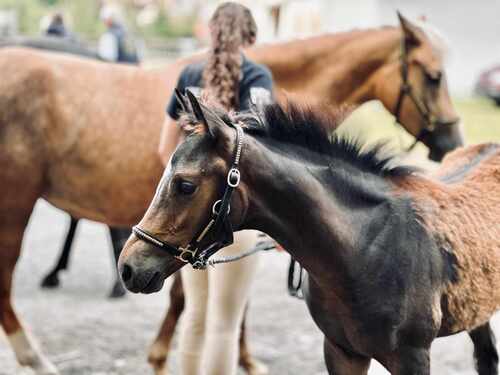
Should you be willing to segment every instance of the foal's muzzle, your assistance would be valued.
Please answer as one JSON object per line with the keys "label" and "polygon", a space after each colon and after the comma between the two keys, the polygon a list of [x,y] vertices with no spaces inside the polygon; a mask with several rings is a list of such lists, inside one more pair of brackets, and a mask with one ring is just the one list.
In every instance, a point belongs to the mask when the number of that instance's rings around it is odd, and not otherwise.
{"label": "foal's muzzle", "polygon": [[123,250],[118,263],[118,268],[122,281],[127,289],[134,293],[144,293],[148,294],[157,292],[163,287],[165,279],[180,269],[185,264],[171,256],[167,255],[150,245],[146,243],[133,239],[128,241]]}

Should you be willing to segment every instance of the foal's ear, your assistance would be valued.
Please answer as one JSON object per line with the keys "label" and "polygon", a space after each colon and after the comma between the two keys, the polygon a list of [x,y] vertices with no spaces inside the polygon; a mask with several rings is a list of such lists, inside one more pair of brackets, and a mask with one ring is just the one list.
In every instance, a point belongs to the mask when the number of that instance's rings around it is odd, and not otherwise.
{"label": "foal's ear", "polygon": [[405,47],[408,49],[418,46],[421,44],[423,38],[424,38],[422,30],[416,25],[405,17],[398,11],[397,13],[399,20],[404,36]]}
{"label": "foal's ear", "polygon": [[177,100],[183,112],[188,112],[188,108],[189,108],[184,95],[176,88],[175,88],[174,92]]}
{"label": "foal's ear", "polygon": [[212,109],[199,102],[195,95],[188,90],[187,93],[188,98],[191,104],[192,110],[197,120],[205,126],[207,131],[213,139],[217,141],[217,144],[231,148],[232,136],[234,135],[234,131],[228,126],[216,112]]}
{"label": "foal's ear", "polygon": [[197,121],[205,125],[207,125],[207,123],[202,110],[201,111],[200,103],[199,103],[197,98],[196,97],[190,90],[186,90],[186,94],[191,106],[191,110]]}

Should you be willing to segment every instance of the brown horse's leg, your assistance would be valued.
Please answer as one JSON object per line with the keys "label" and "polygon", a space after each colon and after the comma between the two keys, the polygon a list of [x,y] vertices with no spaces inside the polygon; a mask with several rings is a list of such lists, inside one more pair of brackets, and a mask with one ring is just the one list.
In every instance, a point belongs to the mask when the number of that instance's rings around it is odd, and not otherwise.
{"label": "brown horse's leg", "polygon": [[326,366],[330,375],[367,375],[370,363],[370,358],[360,356],[348,353],[338,346],[325,339],[324,344],[324,355]]}
{"label": "brown horse's leg", "polygon": [[166,375],[166,362],[171,343],[178,320],[184,308],[184,293],[182,283],[181,273],[177,272],[174,276],[174,280],[170,290],[170,303],[164,320],[157,336],[149,351],[148,361],[154,369],[156,375]]}
{"label": "brown horse's leg", "polygon": [[479,375],[498,375],[498,363],[499,359],[496,347],[496,342],[494,334],[489,323],[487,323],[469,332],[471,338],[474,345],[474,353],[476,368]]}
{"label": "brown horse's leg", "polygon": [[[35,342],[23,328],[12,306],[11,299],[11,291],[14,268],[20,253],[22,239],[24,230],[31,211],[32,205],[28,211],[22,212],[12,208],[12,201],[8,202],[2,201],[0,207],[0,323],[16,355],[18,361],[21,365],[31,367],[37,375],[57,375],[58,373],[56,369],[42,353]],[[17,198],[18,202],[22,202],[24,198]]]}
{"label": "brown horse's leg", "polygon": [[242,321],[239,342],[240,351],[239,352],[239,362],[240,366],[244,368],[246,372],[250,375],[264,375],[269,373],[267,366],[254,358],[252,356],[250,353],[247,342],[246,329],[246,322],[248,309],[248,305],[247,303]]}

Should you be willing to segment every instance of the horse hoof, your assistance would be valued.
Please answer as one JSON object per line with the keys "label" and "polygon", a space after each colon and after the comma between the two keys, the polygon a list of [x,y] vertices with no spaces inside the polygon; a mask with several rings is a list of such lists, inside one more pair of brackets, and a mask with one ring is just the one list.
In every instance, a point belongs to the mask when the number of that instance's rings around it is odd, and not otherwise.
{"label": "horse hoof", "polygon": [[44,288],[57,288],[60,284],[60,282],[57,274],[48,274],[43,280],[41,284],[41,287]]}
{"label": "horse hoof", "polygon": [[121,282],[116,282],[111,291],[109,295],[109,298],[113,299],[120,298],[124,297],[126,295],[126,291]]}
{"label": "horse hoof", "polygon": [[150,357],[148,361],[153,368],[154,375],[168,375],[167,367],[166,365],[166,361],[164,360],[160,360],[156,361],[152,360],[151,359]]}
{"label": "horse hoof", "polygon": [[152,368],[155,375],[168,375],[167,368],[167,355],[169,351],[169,347],[163,345],[160,341],[155,341],[150,348],[148,357],[148,361]]}
{"label": "horse hoof", "polygon": [[267,375],[269,374],[269,370],[268,366],[258,360],[254,359],[251,359],[247,365],[246,364],[245,369],[248,375]]}

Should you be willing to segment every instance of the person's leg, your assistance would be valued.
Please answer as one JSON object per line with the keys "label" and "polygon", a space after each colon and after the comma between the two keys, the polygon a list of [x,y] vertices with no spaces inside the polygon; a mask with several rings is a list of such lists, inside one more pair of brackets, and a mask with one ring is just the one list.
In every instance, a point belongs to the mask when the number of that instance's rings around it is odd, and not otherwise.
{"label": "person's leg", "polygon": [[[232,375],[236,374],[238,362],[238,353],[239,347],[238,342],[240,331],[240,325],[249,295],[252,282],[257,269],[259,255],[254,255],[236,262],[218,265],[214,268],[209,270],[209,296],[207,318],[207,332],[205,344],[204,356],[206,375]],[[257,242],[258,231],[243,231],[235,234],[235,243],[229,247],[221,251],[219,255],[233,255],[253,247]]]}
{"label": "person's leg", "polygon": [[205,334],[205,327],[207,306],[208,290],[208,272],[192,269],[190,265],[187,265],[181,269],[185,298],[185,307],[181,322],[178,353],[179,359],[180,374],[185,375],[199,375],[203,373],[201,370],[201,363]]}

